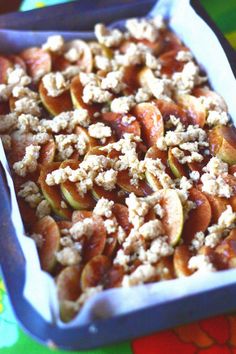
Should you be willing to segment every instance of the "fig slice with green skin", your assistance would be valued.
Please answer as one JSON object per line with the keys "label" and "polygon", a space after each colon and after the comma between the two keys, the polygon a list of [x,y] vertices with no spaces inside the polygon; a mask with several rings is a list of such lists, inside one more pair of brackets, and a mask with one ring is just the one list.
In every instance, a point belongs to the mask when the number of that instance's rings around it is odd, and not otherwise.
{"label": "fig slice with green skin", "polygon": [[158,108],[152,103],[141,103],[137,105],[136,105],[133,110],[134,115],[140,123],[141,127],[142,137],[144,141],[147,145],[149,147],[155,145],[158,139],[159,138],[163,136],[164,132],[164,125],[162,116]]}
{"label": "fig slice with green skin", "polygon": [[145,196],[150,194],[153,192],[149,185],[147,184],[145,180],[139,180],[137,185],[135,185],[131,184],[131,178],[129,175],[128,170],[123,170],[125,171],[119,171],[117,177],[117,184],[120,188],[126,192],[131,193],[133,192],[134,193],[139,197]]}
{"label": "fig slice with green skin", "polygon": [[52,139],[46,143],[41,146],[40,153],[38,161],[38,163],[42,165],[46,165],[53,162],[55,157],[56,147],[55,141]]}
{"label": "fig slice with green skin", "polygon": [[173,259],[174,269],[177,277],[190,276],[193,272],[193,271],[189,269],[188,264],[189,260],[191,257],[192,256],[187,245],[183,244],[178,246],[175,248]]}
{"label": "fig slice with green skin", "polygon": [[70,87],[70,92],[72,101],[75,108],[80,109],[87,109],[89,113],[91,116],[100,109],[100,105],[89,105],[85,103],[84,102],[82,98],[83,96],[83,87],[80,81],[80,79],[79,75],[77,76],[76,76],[72,79]]}
{"label": "fig slice with green skin", "polygon": [[40,185],[42,193],[51,206],[51,207],[55,214],[65,219],[70,219],[72,214],[72,213],[68,206],[65,208],[62,207],[62,201],[66,206],[66,204],[62,197],[59,185],[56,185],[50,186],[46,183],[46,179],[47,175],[48,174],[55,170],[59,169],[61,163],[59,162],[54,162],[47,165],[43,166],[42,167],[40,173],[39,179],[38,181]]}
{"label": "fig slice with green skin", "polygon": [[[60,185],[62,193],[64,197],[69,204],[73,209],[79,209],[77,210],[86,209],[92,209],[94,206],[94,201],[90,193],[86,193],[83,197],[78,190],[75,182],[72,182],[68,180]],[[75,170],[79,168],[79,161],[73,160],[66,160],[61,163],[60,168],[65,168],[69,166],[71,169]]]}
{"label": "fig slice with green skin", "polygon": [[165,231],[165,235],[168,235],[169,243],[174,247],[180,240],[183,228],[184,220],[182,203],[181,202],[177,192],[172,189],[164,189],[160,191],[161,198],[160,203],[164,211],[164,215],[162,219],[163,226]]}
{"label": "fig slice with green skin", "polygon": [[209,131],[208,135],[210,147],[210,150],[213,155],[218,157],[222,160],[230,165],[232,165],[236,164],[236,128],[232,126],[224,126],[218,125],[213,129]]}
{"label": "fig slice with green skin", "polygon": [[60,316],[63,322],[68,322],[74,318],[77,312],[72,306],[67,306],[68,302],[75,302],[81,294],[80,281],[81,274],[82,268],[79,266],[68,266],[61,271],[56,279],[57,291],[60,307]]}
{"label": "fig slice with green skin", "polygon": [[69,90],[64,91],[63,93],[56,97],[49,96],[45,87],[44,86],[42,81],[41,80],[39,87],[39,92],[40,98],[44,107],[46,108],[48,112],[54,116],[58,115],[63,112],[67,111],[71,111],[73,108],[72,100],[71,99]]}
{"label": "fig slice with green skin", "polygon": [[236,268],[236,228],[234,228],[226,238],[216,247],[215,252],[221,256],[224,263],[227,263],[229,268]]}
{"label": "fig slice with green skin", "polygon": [[8,69],[12,68],[13,66],[11,61],[5,57],[4,56],[0,56],[0,84],[6,84],[7,82],[7,73]]}
{"label": "fig slice with green skin", "polygon": [[39,254],[41,266],[44,271],[51,272],[56,264],[56,253],[58,252],[60,245],[60,231],[58,226],[55,220],[50,216],[46,216],[42,218],[33,226],[32,231],[33,233],[42,235],[43,239],[42,245],[39,249]]}
{"label": "fig slice with green skin", "polygon": [[77,39],[73,40],[72,40],[65,43],[65,52],[67,52],[72,49],[75,49],[79,54],[80,52],[79,59],[74,62],[74,64],[78,66],[81,70],[82,71],[87,73],[91,73],[93,69],[93,57],[92,52],[89,46],[85,41]]}
{"label": "fig slice with green skin", "polygon": [[[118,138],[118,139],[122,138],[125,133],[132,134],[139,137],[141,136],[141,130],[140,123],[136,120],[133,121],[129,123],[123,122],[122,119],[124,115],[112,112],[102,113],[102,121],[110,125],[114,130]],[[127,113],[126,117],[132,117],[132,115]]]}
{"label": "fig slice with green skin", "polygon": [[95,184],[94,184],[92,189],[91,191],[93,198],[97,201],[103,197],[104,198],[115,201],[116,202],[120,202],[122,201],[122,197],[120,197],[118,193],[120,190],[116,187],[115,189],[111,190],[107,190],[104,188]]}
{"label": "fig slice with green skin", "polygon": [[186,169],[183,164],[182,165],[174,155],[172,151],[173,148],[169,148],[168,153],[168,163],[171,170],[173,174],[176,178],[180,178],[183,176],[187,177],[187,173]]}
{"label": "fig slice with green skin", "polygon": [[171,101],[167,101],[163,99],[156,99],[154,101],[161,113],[164,121],[167,122],[170,118],[171,115],[173,115],[178,118],[179,118],[182,123],[186,125],[189,123],[189,120],[186,113],[184,109],[177,105],[175,102]]}
{"label": "fig slice with green skin", "polygon": [[205,232],[209,225],[211,221],[212,216],[211,207],[209,202],[207,198],[202,192],[195,188],[191,188],[189,192],[189,199],[196,204],[196,208],[189,211],[188,217],[184,224],[182,239],[188,244],[190,244],[195,234],[200,231]]}
{"label": "fig slice with green skin", "polygon": [[127,235],[128,235],[131,230],[133,226],[132,225],[129,221],[129,214],[128,209],[125,205],[117,203],[115,203],[112,208],[112,212],[115,216],[119,225],[123,228]]}
{"label": "fig slice with green skin", "polygon": [[31,47],[31,48],[26,49],[20,53],[20,56],[23,60],[25,62],[28,74],[33,78],[33,81],[37,82],[41,77],[45,75],[51,71],[52,63],[51,57],[49,53],[45,51],[40,48],[35,47]]}
{"label": "fig slice with green skin", "polygon": [[109,258],[103,255],[98,255],[92,259],[87,263],[83,269],[81,276],[81,288],[84,292],[87,288],[93,287],[96,287],[100,285],[104,286],[105,279],[111,267],[111,262]]}
{"label": "fig slice with green skin", "polygon": [[83,261],[87,262],[94,257],[103,253],[105,247],[107,235],[106,231],[102,217],[94,215],[93,215],[91,211],[75,211],[77,212],[73,212],[72,218],[72,222],[75,223],[81,221],[82,221],[86,218],[92,218],[92,219],[94,223],[94,230],[92,235],[88,238],[85,235],[83,246],[82,255]]}
{"label": "fig slice with green skin", "polygon": [[199,99],[194,96],[186,94],[178,96],[178,103],[181,107],[185,109],[189,118],[190,118],[190,122],[195,125],[199,125],[200,128],[204,127],[206,120],[206,110],[204,106],[199,100]]}
{"label": "fig slice with green skin", "polygon": [[[150,158],[154,160],[159,159],[160,159],[162,163],[166,166],[166,170],[165,170],[170,176],[170,171],[167,162],[167,153],[168,152],[164,151],[159,150],[155,145],[151,147],[150,147],[146,153],[145,158]],[[147,171],[145,173],[146,179],[153,191],[157,191],[160,189],[162,189],[162,186],[159,181],[157,177],[152,174],[151,172]]]}

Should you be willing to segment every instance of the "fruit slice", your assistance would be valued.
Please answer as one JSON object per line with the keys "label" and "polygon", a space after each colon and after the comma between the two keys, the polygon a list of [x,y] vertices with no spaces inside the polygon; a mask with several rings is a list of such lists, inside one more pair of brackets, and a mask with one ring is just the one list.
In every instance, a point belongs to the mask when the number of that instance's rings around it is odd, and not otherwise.
{"label": "fruit slice", "polygon": [[148,195],[152,193],[152,190],[146,182],[145,180],[139,180],[137,185],[131,184],[131,178],[129,175],[128,169],[123,171],[119,171],[117,177],[117,185],[122,189],[127,192],[132,193],[132,192],[136,194],[136,195],[140,197],[143,196]]}
{"label": "fruit slice", "polygon": [[11,55],[7,57],[9,58],[8,59],[15,65],[18,65],[19,66],[24,70],[26,71],[26,65],[24,61],[20,56],[16,55]]}
{"label": "fruit slice", "polygon": [[200,127],[204,127],[206,119],[206,110],[204,106],[195,96],[189,95],[185,94],[187,95],[182,95],[178,96],[178,103],[179,103],[181,107],[185,109],[193,125],[199,125]]}
{"label": "fruit slice", "polygon": [[127,235],[128,235],[132,228],[132,224],[129,221],[129,214],[128,209],[125,205],[117,203],[115,203],[112,208],[112,211],[116,218],[119,225],[123,228]]}
{"label": "fruit slice", "polygon": [[60,315],[63,322],[68,322],[75,317],[76,313],[75,308],[68,306],[68,302],[72,302],[77,300],[81,293],[80,282],[81,271],[81,267],[77,266],[68,266],[62,270],[58,276],[56,281],[57,285],[57,292],[60,305]]}
{"label": "fruit slice", "polygon": [[20,53],[20,56],[24,61],[26,65],[28,74],[33,78],[33,80],[37,82],[40,78],[51,71],[52,61],[51,62],[51,57],[49,53],[39,48],[35,47],[31,47],[31,48],[26,49]]}
{"label": "fruit slice", "polygon": [[183,45],[180,40],[173,32],[166,30],[165,30],[161,33],[162,45],[162,53],[167,52],[171,50],[181,50],[183,47]]}
{"label": "fruit slice", "polygon": [[54,72],[67,70],[65,69],[71,65],[69,61],[63,56],[65,55],[51,53],[52,63],[52,71]]}
{"label": "fruit slice", "polygon": [[92,72],[93,66],[93,59],[92,52],[88,44],[84,41],[77,39],[69,41],[65,43],[65,52],[67,52],[72,49],[75,49],[79,54],[79,59],[75,61],[75,64],[78,65],[81,71],[88,73]]}
{"label": "fruit slice", "polygon": [[55,155],[56,149],[56,145],[53,139],[51,139],[51,140],[41,146],[39,158],[38,160],[39,164],[44,165],[46,165],[52,162],[53,162]]}
{"label": "fruit slice", "polygon": [[138,83],[141,87],[148,88],[150,87],[150,83],[155,77],[155,76],[152,70],[149,68],[145,66],[139,71],[137,77]]}
{"label": "fruit slice", "polygon": [[219,125],[210,131],[208,135],[209,139],[211,153],[230,165],[232,165],[236,164],[236,128],[232,126],[223,126]]}
{"label": "fruit slice", "polygon": [[182,232],[184,220],[183,217],[183,208],[178,194],[175,190],[171,189],[164,189],[160,192],[161,194],[161,199],[160,203],[164,211],[164,218],[163,216],[162,221],[165,231],[165,235],[168,235],[169,242],[172,246],[176,245],[180,239]]}
{"label": "fruit slice", "polygon": [[184,109],[179,106],[174,102],[172,101],[167,101],[162,99],[161,99],[154,100],[154,101],[160,111],[165,122],[169,120],[170,116],[170,115],[174,115],[175,117],[180,118],[180,121],[184,124],[188,124],[188,118],[186,113]]}
{"label": "fruit slice", "polygon": [[123,78],[124,83],[128,86],[124,89],[124,93],[127,95],[134,93],[134,91],[138,89],[139,85],[139,80],[138,80],[140,69],[140,67],[132,65],[128,66],[125,66],[124,69],[124,80]]}
{"label": "fruit slice", "polygon": [[117,240],[118,236],[117,231],[112,233],[108,235],[107,236],[106,243],[104,249],[103,254],[108,257],[112,257],[116,248],[118,240],[117,242]]}
{"label": "fruit slice", "polygon": [[102,198],[102,197],[104,198],[118,202],[122,200],[121,196],[120,198],[118,193],[120,189],[116,188],[110,191],[109,190],[105,190],[104,188],[99,186],[95,184],[94,184],[92,189],[91,192],[93,196],[96,201]]}
{"label": "fruit slice", "polygon": [[73,223],[80,221],[82,221],[86,218],[92,218],[94,223],[94,230],[92,235],[88,238],[85,237],[82,253],[83,260],[87,262],[88,261],[94,257],[98,255],[102,254],[103,251],[106,243],[106,238],[107,236],[106,231],[102,217],[93,215],[92,212],[88,211],[78,211],[73,213],[72,219]]}
{"label": "fruit slice", "polygon": [[17,199],[20,212],[21,216],[24,223],[25,227],[27,227],[27,230],[31,232],[32,228],[32,227],[37,221],[38,220],[36,216],[36,210],[30,207],[30,205],[21,198],[19,198]]}
{"label": "fruit slice", "polygon": [[134,107],[134,114],[137,118],[137,119],[140,123],[142,132],[142,136],[144,141],[149,147],[156,144],[156,142],[159,138],[163,136],[164,132],[164,125],[162,116],[160,112],[156,106],[152,103],[140,103]]}
{"label": "fruit slice", "polygon": [[7,102],[0,102],[0,115],[4,115],[9,113],[10,112],[9,103]]}
{"label": "fruit slice", "polygon": [[39,255],[42,269],[46,271],[51,272],[56,264],[56,253],[59,249],[60,245],[60,231],[58,226],[54,219],[50,216],[45,216],[38,221],[34,226],[32,231],[36,234],[42,235],[43,239],[42,247],[39,248]]}
{"label": "fruit slice", "polygon": [[11,61],[6,58],[2,56],[0,56],[0,84],[6,84],[7,82],[7,72],[9,68],[12,68],[12,64]]}
{"label": "fruit slice", "polygon": [[189,200],[193,201],[196,205],[196,208],[193,209],[189,212],[187,220],[185,222],[183,232],[183,238],[187,244],[191,243],[192,240],[195,234],[200,231],[205,232],[211,221],[212,216],[211,207],[209,202],[206,196],[201,192],[195,188],[192,188],[189,192]]}
{"label": "fruit slice", "polygon": [[[161,66],[161,74],[163,75],[172,76],[175,72],[179,72],[182,71],[185,64],[185,62],[184,61],[180,61],[176,59],[177,54],[179,50],[174,49],[166,52],[160,55],[159,58]],[[188,49],[184,47],[180,50],[186,50]]]}
{"label": "fruit slice", "polygon": [[212,213],[212,223],[215,224],[217,223],[220,216],[225,210],[227,206],[228,202],[226,198],[223,198],[204,193],[206,196],[210,204]]}
{"label": "fruit slice", "polygon": [[[146,153],[145,158],[150,158],[154,160],[159,159],[160,159],[162,163],[166,166],[166,170],[165,170],[169,175],[170,173],[170,171],[167,165],[167,153],[168,152],[159,150],[156,146],[151,146]],[[146,179],[153,191],[156,191],[163,188],[159,181],[157,177],[149,171],[146,171],[145,173]]]}
{"label": "fruit slice", "polygon": [[[122,119],[124,116],[120,114],[111,112],[106,112],[108,113],[103,113],[102,118],[103,121],[111,126],[114,130],[118,138],[120,139],[125,133],[134,134],[134,136],[141,136],[141,130],[140,123],[136,120],[129,122],[131,123],[126,122]],[[129,114],[128,114],[125,117],[130,118],[133,116]]]}
{"label": "fruit slice", "polygon": [[[73,209],[92,209],[94,206],[94,201],[92,197],[89,193],[87,193],[83,196],[80,194],[75,183],[68,180],[60,185],[62,193],[66,200]],[[66,168],[68,165],[71,169],[75,170],[79,168],[79,161],[73,160],[67,160],[63,162],[62,162],[60,166],[60,168]]]}
{"label": "fruit slice", "polygon": [[40,98],[44,106],[48,111],[48,112],[54,116],[66,111],[70,111],[74,108],[73,107],[69,91],[68,90],[56,97],[52,97],[47,94],[47,91],[44,86],[42,82],[40,82],[39,89]]}
{"label": "fruit slice", "polygon": [[175,276],[172,257],[162,257],[155,266],[157,273],[157,279],[156,277],[155,281],[160,281],[174,279],[175,277]]}
{"label": "fruit slice", "polygon": [[220,245],[216,247],[216,253],[220,255],[224,261],[224,263],[227,263],[229,268],[236,268],[236,229],[233,229],[227,237],[222,241]]}
{"label": "fruit slice", "polygon": [[81,287],[84,292],[87,288],[94,287],[95,287],[99,285],[104,285],[104,279],[110,269],[111,265],[109,258],[103,255],[99,255],[91,259],[85,266],[82,272],[81,279]]}
{"label": "fruit slice", "polygon": [[59,185],[50,186],[46,183],[46,179],[47,175],[48,174],[55,170],[57,170],[60,166],[60,162],[53,162],[41,168],[39,179],[39,183],[43,194],[51,206],[56,215],[57,215],[63,218],[70,219],[72,214],[71,211],[66,204],[61,195],[60,189]]}
{"label": "fruit slice", "polygon": [[208,98],[212,100],[213,101],[213,105],[216,105],[222,109],[222,110],[227,112],[228,110],[227,104],[226,103],[224,99],[217,93],[211,90],[206,87],[198,87],[193,89],[193,95],[197,97],[203,96]]}
{"label": "fruit slice", "polygon": [[99,111],[99,105],[89,105],[85,103],[84,102],[82,98],[83,94],[83,87],[80,81],[80,79],[79,75],[73,78],[71,82],[70,91],[71,97],[74,107],[78,109],[82,108],[83,109],[87,109],[90,115],[92,115],[96,112]]}
{"label": "fruit slice", "polygon": [[173,174],[176,178],[180,178],[183,176],[187,176],[187,172],[186,169],[183,164],[182,165],[174,155],[172,151],[173,149],[174,148],[169,148],[168,153],[168,163],[171,170]]}
{"label": "fruit slice", "polygon": [[86,153],[95,147],[99,146],[98,145],[97,139],[92,138],[88,133],[87,129],[83,128],[84,127],[77,126],[75,129],[75,134],[80,135],[82,139],[82,141],[85,141],[86,143]]}
{"label": "fruit slice", "polygon": [[188,267],[188,262],[191,257],[191,254],[187,245],[186,245],[183,244],[176,247],[174,253],[173,261],[175,272],[178,278],[179,277],[188,276],[192,274],[193,273]]}

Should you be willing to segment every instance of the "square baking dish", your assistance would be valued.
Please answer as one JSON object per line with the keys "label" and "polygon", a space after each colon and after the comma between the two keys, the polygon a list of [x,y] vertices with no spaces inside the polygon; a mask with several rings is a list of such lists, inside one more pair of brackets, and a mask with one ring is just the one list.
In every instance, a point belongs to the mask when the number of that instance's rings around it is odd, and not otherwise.
{"label": "square baking dish", "polygon": [[[1,210],[0,219],[1,236],[0,241],[0,261],[6,286],[18,321],[26,331],[37,340],[49,346],[54,346],[68,350],[88,349],[116,342],[172,327],[206,317],[222,313],[230,312],[236,309],[235,297],[236,289],[236,270],[222,271],[220,276],[224,281],[222,286],[209,287],[205,289],[173,298],[167,296],[168,301],[161,301],[156,305],[152,300],[152,305],[136,309],[128,313],[123,313],[109,318],[99,319],[93,318],[90,323],[84,325],[65,327],[58,326],[54,321],[48,322],[24,296],[24,286],[26,278],[26,259],[16,234],[16,230],[10,217],[11,213],[11,205],[8,188],[3,169],[1,169],[0,180],[0,206]],[[93,6],[93,0],[56,6],[52,8],[30,11],[23,14],[11,14],[4,16],[0,16],[0,27],[5,28],[10,27],[14,29],[26,30],[77,31],[92,29],[96,22],[110,23],[124,18],[145,16],[156,2],[154,1],[117,1],[101,0],[97,2],[95,10]],[[223,36],[197,1],[191,1],[191,6],[204,22],[210,27],[217,37],[227,57],[233,73],[236,75],[236,54],[226,41]],[[12,31],[3,30],[4,36],[8,35],[11,41]],[[19,49],[25,44],[19,43]],[[169,0],[169,6],[174,2]],[[195,27],[193,31],[199,31]],[[168,290],[171,291],[171,284]],[[174,280],[177,285],[178,280]]]}

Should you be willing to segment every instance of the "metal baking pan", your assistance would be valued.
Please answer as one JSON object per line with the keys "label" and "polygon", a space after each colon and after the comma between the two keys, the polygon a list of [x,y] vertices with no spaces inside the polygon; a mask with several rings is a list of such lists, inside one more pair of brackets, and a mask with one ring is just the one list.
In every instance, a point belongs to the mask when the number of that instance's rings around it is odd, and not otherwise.
{"label": "metal baking pan", "polygon": [[[11,207],[8,190],[6,186],[4,174],[1,170],[0,177],[0,227],[1,231],[0,242],[0,263],[2,268],[4,279],[16,317],[21,325],[28,334],[45,345],[54,346],[68,350],[89,349],[135,337],[218,314],[230,312],[236,309],[235,297],[236,289],[236,283],[193,295],[186,296],[174,301],[169,301],[159,305],[152,306],[108,319],[100,319],[92,323],[74,328],[61,328],[45,321],[23,296],[23,290],[26,274],[25,259],[10,218]],[[146,15],[155,2],[151,0],[143,1],[132,0],[128,1],[101,0],[96,2],[96,9],[92,0],[83,2],[60,5],[46,9],[35,10],[20,14],[16,13],[0,16],[0,27],[4,28],[44,30],[84,30],[91,29],[96,22],[105,21],[109,12],[109,22],[129,17],[142,16]],[[197,0],[192,0],[191,4],[194,9],[216,34],[227,56],[235,76],[236,76],[236,54]]]}

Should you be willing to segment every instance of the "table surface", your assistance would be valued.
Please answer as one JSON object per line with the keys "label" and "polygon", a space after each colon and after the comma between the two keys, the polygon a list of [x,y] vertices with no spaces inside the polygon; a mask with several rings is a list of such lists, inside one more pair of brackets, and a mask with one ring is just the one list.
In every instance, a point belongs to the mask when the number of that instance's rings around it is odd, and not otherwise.
{"label": "table surface", "polygon": [[[213,354],[217,354],[236,353],[236,314],[224,316],[219,316],[183,326],[170,330],[157,333],[128,342],[121,343],[114,346],[105,347],[95,350],[76,353],[93,354],[160,354],[196,353]],[[52,353],[51,351],[34,341],[19,328],[15,318],[0,274],[0,354],[47,354]],[[223,2],[222,0],[201,0],[202,3],[223,32],[234,48],[236,49],[236,0],[228,0]],[[0,0],[0,13],[17,10],[21,2],[21,10],[28,10],[34,8],[53,4],[66,1],[60,0],[47,0],[43,1],[31,0],[26,0],[22,2],[17,0],[11,1]],[[62,351],[52,351],[56,354],[65,354],[68,352]]]}

